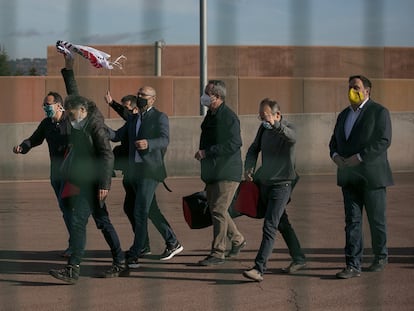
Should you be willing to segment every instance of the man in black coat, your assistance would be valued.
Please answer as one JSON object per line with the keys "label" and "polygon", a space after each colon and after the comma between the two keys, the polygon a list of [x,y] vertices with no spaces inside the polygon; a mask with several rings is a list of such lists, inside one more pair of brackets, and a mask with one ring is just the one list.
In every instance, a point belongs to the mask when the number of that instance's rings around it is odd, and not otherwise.
{"label": "man in black coat", "polygon": [[[43,101],[43,109],[46,115],[32,135],[21,142],[21,144],[13,147],[13,152],[17,154],[27,154],[33,148],[42,144],[45,139],[48,145],[50,161],[50,181],[57,199],[58,203],[63,215],[64,222],[69,234],[71,227],[72,209],[65,204],[64,200],[62,200],[61,195],[65,182],[62,178],[60,169],[68,144],[68,140],[71,130],[70,121],[63,107],[63,100],[60,94],[52,91],[47,94]],[[64,55],[65,63],[65,67],[60,70],[65,81],[67,93],[69,95],[78,93],[77,83],[74,79],[73,66],[73,58]],[[67,258],[72,254],[72,250],[69,244],[66,250],[61,253],[61,256]]]}
{"label": "man in black coat", "polygon": [[198,263],[203,266],[208,266],[221,264],[225,262],[226,241],[227,237],[231,241],[232,247],[227,257],[237,256],[240,251],[246,244],[245,239],[233,221],[228,211],[236,191],[241,180],[242,170],[241,148],[242,144],[240,129],[240,122],[236,114],[225,104],[226,90],[224,82],[219,80],[210,80],[205,89],[204,93],[201,97],[201,104],[208,107],[208,111],[201,125],[201,132],[199,148],[194,157],[201,162],[201,178],[206,185],[207,200],[212,217],[213,227],[213,236],[212,247],[209,255]]}
{"label": "man in black coat", "polygon": [[101,230],[107,243],[110,247],[113,259],[112,267],[104,273],[103,277],[114,277],[128,273],[117,233],[110,220],[105,201],[110,189],[114,158],[111,147],[107,128],[104,122],[104,117],[93,102],[84,97],[77,95],[70,95],[65,100],[65,108],[71,121],[72,128],[70,138],[71,148],[62,166],[64,177],[66,181],[66,185],[71,184],[76,193],[72,193],[68,200],[72,210],[72,227],[70,239],[73,253],[64,269],[53,269],[48,272],[54,277],[70,284],[76,283],[79,277],[81,262],[84,254],[86,242],[86,230],[88,219],[91,213],[95,221],[97,228]]}
{"label": "man in black coat", "polygon": [[53,269],[49,271],[51,275],[65,282],[72,284],[77,282],[80,270],[79,265],[84,254],[86,239],[86,224],[91,213],[97,227],[101,231],[112,253],[113,261],[111,268],[104,272],[103,277],[116,277],[123,274],[127,274],[122,251],[118,235],[110,220],[105,200],[110,188],[114,158],[111,148],[107,128],[104,122],[104,118],[95,103],[79,95],[78,89],[73,70],[73,59],[65,54],[66,66],[62,71],[68,96],[64,104],[70,131],[68,138],[72,156],[67,155],[60,168],[60,172],[64,185],[60,193],[61,198],[71,211],[70,245],[72,253],[65,268],[61,269]]}
{"label": "man in black coat", "polygon": [[369,79],[361,75],[349,77],[349,98],[351,105],[342,111],[338,116],[334,131],[329,144],[331,158],[337,166],[337,183],[342,189],[345,212],[345,223],[346,243],[345,248],[346,268],[336,274],[337,278],[345,279],[360,276],[363,251],[362,213],[363,207],[365,207],[371,232],[374,260],[367,270],[374,272],[383,270],[387,262],[388,254],[386,244],[387,237],[386,222],[386,187],[393,184],[393,179],[387,156],[387,150],[390,146],[392,133],[390,115],[387,109],[370,98],[372,84]]}

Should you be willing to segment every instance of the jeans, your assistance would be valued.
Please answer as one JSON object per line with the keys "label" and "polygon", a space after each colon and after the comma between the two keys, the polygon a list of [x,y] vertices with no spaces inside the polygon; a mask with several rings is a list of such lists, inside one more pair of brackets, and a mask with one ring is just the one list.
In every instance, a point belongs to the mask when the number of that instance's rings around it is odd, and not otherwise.
{"label": "jeans", "polygon": [[133,244],[130,248],[129,252],[129,256],[134,257],[138,257],[145,244],[148,235],[147,234],[148,219],[149,217],[164,239],[167,247],[171,248],[178,243],[176,236],[171,227],[161,212],[158,206],[155,195],[156,188],[159,183],[157,180],[145,178],[136,178],[131,180],[135,194],[135,201],[133,213],[135,226],[134,233],[134,239]]}
{"label": "jeans", "polygon": [[363,250],[362,213],[363,207],[365,206],[366,211],[371,233],[371,239],[372,249],[376,260],[387,259],[388,255],[386,244],[387,239],[386,218],[386,188],[381,188],[370,190],[363,187],[342,187],[344,203],[345,215],[345,226],[346,242],[345,249],[346,265],[354,268],[360,271],[362,262]]}
{"label": "jeans", "polygon": [[238,245],[244,241],[244,238],[237,228],[229,213],[229,208],[239,184],[238,182],[230,181],[221,181],[206,185],[207,200],[212,217],[213,227],[213,239],[211,253],[212,256],[224,259],[226,248],[226,240],[228,237],[233,244]]}
{"label": "jeans", "polygon": [[[61,198],[61,194],[63,190],[64,185],[64,181],[61,179],[51,179],[51,184],[54,190],[58,203],[60,209],[62,213],[65,225],[69,234],[70,234],[71,229],[72,225],[72,209],[68,206],[66,206]],[[70,248],[70,241],[68,241],[69,246]]]}
{"label": "jeans", "polygon": [[291,257],[293,262],[298,263],[305,263],[306,259],[305,255],[302,250],[298,239],[294,230],[289,221],[286,211],[284,211],[280,219],[278,229],[282,236],[289,250],[289,253]]}
{"label": "jeans", "polygon": [[255,259],[255,269],[263,274],[266,270],[266,265],[268,258],[272,253],[276,234],[282,216],[284,212],[291,193],[291,183],[282,183],[284,184],[272,185],[260,185],[260,193],[262,201],[268,203],[263,226],[263,232],[261,244],[257,255]]}
{"label": "jeans", "polygon": [[122,263],[124,259],[118,235],[110,220],[106,205],[107,204],[99,202],[96,196],[96,189],[92,190],[81,188],[79,195],[71,198],[71,204],[73,212],[71,238],[72,255],[69,260],[69,264],[75,265],[79,265],[84,255],[86,240],[86,228],[89,216],[92,215],[98,229],[100,229],[111,251],[114,263]]}

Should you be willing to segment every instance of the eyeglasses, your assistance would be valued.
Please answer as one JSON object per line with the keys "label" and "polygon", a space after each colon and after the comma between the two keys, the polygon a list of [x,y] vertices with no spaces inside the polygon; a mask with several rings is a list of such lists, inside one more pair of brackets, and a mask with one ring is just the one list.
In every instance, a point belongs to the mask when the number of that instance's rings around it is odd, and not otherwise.
{"label": "eyeglasses", "polygon": [[260,115],[257,116],[258,120],[262,121],[263,119],[264,121],[265,117],[268,117],[274,115],[270,113],[262,113],[264,114]]}
{"label": "eyeglasses", "polygon": [[140,97],[154,97],[155,95],[146,94],[141,92],[138,92],[137,96]]}

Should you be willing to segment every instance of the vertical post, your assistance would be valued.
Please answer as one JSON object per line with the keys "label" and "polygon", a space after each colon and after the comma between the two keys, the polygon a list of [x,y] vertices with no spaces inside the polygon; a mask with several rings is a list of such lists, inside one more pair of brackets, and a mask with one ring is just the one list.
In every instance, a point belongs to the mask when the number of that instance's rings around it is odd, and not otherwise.
{"label": "vertical post", "polygon": [[[207,0],[200,0],[200,97],[204,93],[204,89],[207,83]],[[208,109],[200,104],[200,115],[205,115]]]}
{"label": "vertical post", "polygon": [[161,77],[162,70],[161,72],[162,64],[162,55],[163,41],[156,41],[155,44],[155,75],[159,77],[160,75]]}

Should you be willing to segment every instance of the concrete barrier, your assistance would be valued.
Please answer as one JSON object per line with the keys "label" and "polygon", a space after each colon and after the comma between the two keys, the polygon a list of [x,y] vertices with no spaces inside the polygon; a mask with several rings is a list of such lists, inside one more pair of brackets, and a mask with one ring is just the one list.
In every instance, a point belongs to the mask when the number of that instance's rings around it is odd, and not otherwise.
{"label": "concrete barrier", "polygon": [[[296,153],[298,173],[303,174],[336,174],[335,166],[329,158],[328,146],[331,134],[336,121],[337,113],[323,113],[319,114],[288,114],[284,116],[296,125],[298,130],[298,139]],[[20,143],[24,139],[30,136],[39,123],[17,123],[15,124],[0,124],[0,137],[3,147],[0,151],[0,180],[45,179],[49,177],[49,157],[46,143],[33,149],[26,155],[15,155],[12,151],[13,146]],[[199,162],[192,157],[198,148],[202,116],[196,117],[170,117],[170,142],[166,157],[166,163],[169,176],[197,176],[200,172]],[[394,172],[414,172],[414,112],[391,113],[393,132],[393,138],[389,153],[389,159]],[[259,123],[255,115],[240,115],[243,145],[242,150],[243,159],[257,131]],[[115,129],[121,126],[124,121],[120,119],[108,119],[107,124]]]}

